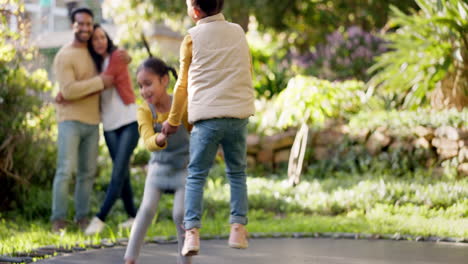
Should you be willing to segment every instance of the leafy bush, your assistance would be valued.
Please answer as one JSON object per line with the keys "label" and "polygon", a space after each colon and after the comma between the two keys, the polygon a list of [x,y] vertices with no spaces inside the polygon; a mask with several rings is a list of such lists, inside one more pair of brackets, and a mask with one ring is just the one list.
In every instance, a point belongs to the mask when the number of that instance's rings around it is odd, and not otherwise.
{"label": "leafy bush", "polygon": [[272,45],[268,45],[263,47],[257,47],[253,46],[251,49],[253,73],[253,84],[256,91],[257,98],[265,98],[270,99],[279,93],[287,87],[288,80],[293,76],[288,58],[285,51]]}
{"label": "leafy bush", "polygon": [[[448,161],[441,163],[437,161],[436,151],[431,148],[419,147],[413,143],[416,138],[414,128],[420,126],[433,129],[444,126],[449,126],[461,128],[465,127],[468,122],[468,110],[460,112],[454,109],[442,111],[433,111],[426,109],[420,109],[416,111],[362,111],[350,117],[348,123],[349,133],[338,146],[329,150],[330,158],[325,160],[315,161],[309,161],[309,168],[317,178],[327,177],[331,173],[342,171],[350,171],[354,173],[362,173],[371,172],[380,173],[380,171],[391,170],[395,177],[408,177],[408,175],[416,175],[418,171],[429,171],[440,164],[448,170],[456,168],[457,164],[452,164]],[[392,145],[385,148],[383,152],[372,156],[361,141],[368,132],[372,132],[384,128],[387,135],[394,139]],[[457,176],[456,172],[445,171],[447,177]]]}
{"label": "leafy bush", "polygon": [[252,123],[257,126],[257,130],[267,133],[272,130],[276,130],[298,126],[304,122],[318,127],[330,118],[344,118],[351,114],[359,111],[363,102],[366,100],[363,91],[364,83],[357,81],[331,82],[312,77],[302,76],[297,76],[289,81],[287,88],[271,101],[259,101],[256,116],[252,118]]}
{"label": "leafy bush", "polygon": [[364,31],[358,26],[349,27],[346,32],[336,31],[326,37],[326,42],[315,47],[315,51],[295,56],[296,63],[302,68],[307,75],[315,76],[322,79],[333,80],[355,79],[367,81],[370,77],[367,71],[374,62],[375,57],[387,51],[386,43],[380,38]]}
{"label": "leafy bush", "polygon": [[147,165],[149,160],[150,160],[151,153],[142,145],[144,144],[139,144],[135,149],[133,153],[133,157],[131,163],[132,166],[143,166]]}
{"label": "leafy bush", "polygon": [[[53,176],[53,170],[55,166],[55,144],[53,144],[53,112],[50,106],[43,101],[44,92],[51,90],[51,85],[48,81],[46,71],[40,70],[30,73],[20,64],[24,61],[33,57],[34,50],[25,45],[25,31],[14,31],[7,26],[6,16],[2,15],[0,19],[0,116],[1,123],[0,130],[0,179],[2,183],[0,187],[0,209],[23,206],[25,190],[32,184],[38,184],[49,185]],[[12,11],[11,15],[21,16],[22,6],[18,4],[16,9]],[[0,10],[6,10],[5,4],[0,4]],[[26,30],[23,24],[18,29]]]}
{"label": "leafy bush", "polygon": [[468,108],[460,112],[454,109],[441,111],[432,111],[428,109],[420,109],[416,111],[375,111],[371,112],[363,111],[351,117],[349,123],[351,130],[357,132],[363,129],[367,129],[372,131],[379,127],[386,127],[392,134],[406,136],[414,132],[410,129],[420,126],[435,128],[443,126],[449,126],[463,128],[468,124]]}
{"label": "leafy bush", "polygon": [[454,92],[464,86],[464,96],[468,96],[467,80],[468,39],[466,33],[468,29],[468,5],[467,1],[449,0],[416,0],[422,11],[408,16],[393,6],[393,18],[390,22],[390,26],[396,30],[384,36],[390,43],[391,51],[382,55],[377,59],[377,63],[369,70],[376,75],[369,82],[371,91],[381,95],[394,97],[395,105],[414,109],[428,102],[428,92],[434,89],[436,83],[445,78],[448,73],[456,73],[459,77],[453,88]]}

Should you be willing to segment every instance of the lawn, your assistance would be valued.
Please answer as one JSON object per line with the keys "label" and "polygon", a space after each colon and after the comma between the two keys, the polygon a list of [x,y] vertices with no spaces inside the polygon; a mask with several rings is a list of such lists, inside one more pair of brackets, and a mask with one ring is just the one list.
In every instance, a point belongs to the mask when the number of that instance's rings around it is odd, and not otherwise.
{"label": "lawn", "polygon": [[[451,237],[457,239],[468,238],[468,179],[457,179],[434,177],[427,171],[409,173],[405,176],[393,176],[389,170],[374,171],[362,174],[341,172],[331,172],[327,178],[315,178],[312,169],[295,188],[288,186],[286,176],[282,173],[251,172],[248,182],[250,211],[248,228],[251,233],[280,234],[285,235],[296,232],[320,233],[329,232],[370,234]],[[86,237],[74,227],[61,234],[51,234],[47,215],[30,216],[13,212],[4,214],[0,223],[0,255],[7,255],[16,252],[26,252],[42,246],[52,245],[68,247],[100,242],[102,239],[115,240],[128,237],[130,231],[117,228],[118,223],[126,219],[122,206],[119,202],[109,218],[108,228],[98,236]],[[217,165],[212,171],[206,185],[202,234],[206,236],[227,234],[229,230],[228,217],[228,207],[229,189],[223,176],[224,165]],[[166,237],[175,235],[175,227],[171,220],[172,195],[165,195],[161,201],[159,212],[148,232],[148,239],[155,237]],[[99,178],[96,182],[92,205],[93,212],[97,210],[99,203],[104,194],[107,179]],[[136,199],[139,204],[143,188],[144,171],[141,167],[134,170],[134,182]],[[42,193],[43,200],[48,197],[48,190]]]}

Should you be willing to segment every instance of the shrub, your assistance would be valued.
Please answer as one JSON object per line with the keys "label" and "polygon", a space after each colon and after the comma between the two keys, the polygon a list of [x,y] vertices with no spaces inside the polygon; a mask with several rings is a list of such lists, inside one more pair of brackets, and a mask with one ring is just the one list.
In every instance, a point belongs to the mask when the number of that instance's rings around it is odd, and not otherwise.
{"label": "shrub", "polygon": [[252,120],[253,125],[257,125],[258,130],[267,133],[272,130],[277,130],[289,127],[295,127],[299,126],[304,122],[314,126],[319,126],[325,122],[325,120],[332,118],[340,119],[345,118],[350,114],[358,112],[365,98],[363,91],[364,83],[357,81],[331,82],[307,76],[297,76],[289,81],[287,88],[271,101],[263,101],[263,108],[260,102],[256,116]]}
{"label": "shrub", "polygon": [[379,127],[386,127],[393,134],[402,136],[402,137],[410,135],[414,132],[410,129],[420,126],[435,128],[443,126],[449,126],[461,128],[468,124],[468,109],[459,112],[453,109],[441,111],[433,111],[425,109],[420,109],[416,111],[372,111],[374,112],[363,111],[356,115],[350,118],[349,126],[352,132],[357,132],[366,129],[373,131]]}
{"label": "shrub", "polygon": [[393,17],[389,25],[395,29],[395,33],[389,33],[385,37],[390,43],[391,51],[377,58],[377,63],[369,70],[375,74],[369,82],[370,89],[378,94],[393,97],[395,102],[393,107],[402,107],[414,109],[428,103],[428,92],[432,91],[438,82],[445,79],[449,80],[446,94],[454,94],[452,100],[456,102],[463,99],[464,104],[456,103],[457,108],[468,105],[468,39],[466,33],[468,29],[468,5],[467,1],[447,0],[418,0],[417,3],[422,11],[408,16],[393,6]]}
{"label": "shrub", "polygon": [[285,54],[284,54],[278,49],[251,48],[252,58],[252,65],[254,74],[253,83],[256,93],[257,98],[265,98],[269,99],[278,94],[287,87],[288,80],[292,75],[290,68],[290,64]]}
{"label": "shrub", "polygon": [[335,80],[355,79],[367,81],[370,77],[367,71],[372,65],[375,57],[387,51],[387,46],[384,40],[370,33],[363,31],[359,26],[352,26],[345,32],[336,31],[326,37],[327,42],[314,47],[316,51],[294,56],[296,63],[308,75],[312,75],[322,79]]}
{"label": "shrub", "polygon": [[279,37],[274,34],[268,33],[259,33],[257,28],[258,24],[252,22],[251,29],[248,34],[248,38],[252,59],[253,83],[256,93],[256,97],[270,99],[286,88],[288,80],[295,75],[294,74],[290,60],[289,49],[284,47]]}
{"label": "shrub", "polygon": [[[1,184],[0,189],[0,209],[23,206],[26,189],[32,184],[50,185],[55,165],[55,146],[53,142],[53,112],[50,106],[43,101],[44,92],[51,90],[51,86],[47,79],[47,74],[43,69],[30,73],[21,65],[24,61],[33,57],[34,50],[25,45],[25,31],[14,31],[7,26],[6,16],[1,15],[0,24],[0,118],[1,122],[0,129],[0,180]],[[21,16],[22,6],[18,5],[17,10],[13,10],[8,16]],[[0,10],[7,10],[4,5],[0,4]],[[21,26],[17,29],[26,29]]]}

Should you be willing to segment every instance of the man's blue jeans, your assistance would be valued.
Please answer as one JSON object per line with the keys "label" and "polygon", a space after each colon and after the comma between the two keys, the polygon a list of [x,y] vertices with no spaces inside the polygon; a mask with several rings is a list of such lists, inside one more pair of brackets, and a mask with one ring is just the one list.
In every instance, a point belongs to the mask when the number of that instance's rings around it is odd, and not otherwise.
{"label": "man's blue jeans", "polygon": [[136,217],[136,211],[133,199],[133,193],[130,178],[130,159],[134,150],[137,145],[139,138],[138,125],[136,121],[117,129],[104,132],[106,143],[113,162],[113,166],[110,183],[107,190],[105,199],[97,216],[100,220],[105,221],[108,214],[118,198],[122,198],[125,210],[130,217]]}
{"label": "man's blue jeans", "polygon": [[73,175],[76,173],[76,180],[74,196],[75,208],[75,220],[79,220],[87,216],[89,211],[89,202],[97,166],[99,132],[98,125],[93,125],[87,124],[77,121],[63,121],[58,124],[58,139],[57,143],[58,147],[57,167],[53,185],[52,210],[51,220],[65,220],[67,215],[69,187]]}
{"label": "man's blue jeans", "polygon": [[185,205],[185,212],[184,223],[185,229],[197,228],[201,228],[201,222],[203,195],[203,191],[207,176],[209,171],[212,166],[219,145],[221,145],[223,150],[226,164],[226,172],[230,185],[231,196],[230,203],[230,223],[247,224],[247,218],[248,204],[246,178],[246,140],[248,119],[222,118],[197,121],[191,133],[190,144],[190,161],[188,169],[189,175],[186,182]]}

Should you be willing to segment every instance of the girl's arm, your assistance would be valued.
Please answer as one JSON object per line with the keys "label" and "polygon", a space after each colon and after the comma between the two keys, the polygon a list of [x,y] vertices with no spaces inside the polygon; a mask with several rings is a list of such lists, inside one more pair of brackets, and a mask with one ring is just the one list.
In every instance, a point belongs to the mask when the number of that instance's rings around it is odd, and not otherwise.
{"label": "girl's arm", "polygon": [[[140,106],[137,111],[137,118],[139,131],[140,135],[143,140],[145,146],[150,152],[161,150],[167,147],[167,143],[160,133],[155,133],[153,125],[153,119],[151,111],[146,105],[146,107]],[[161,141],[165,142],[161,147],[157,144],[162,142]],[[160,136],[158,141],[158,135]]]}

